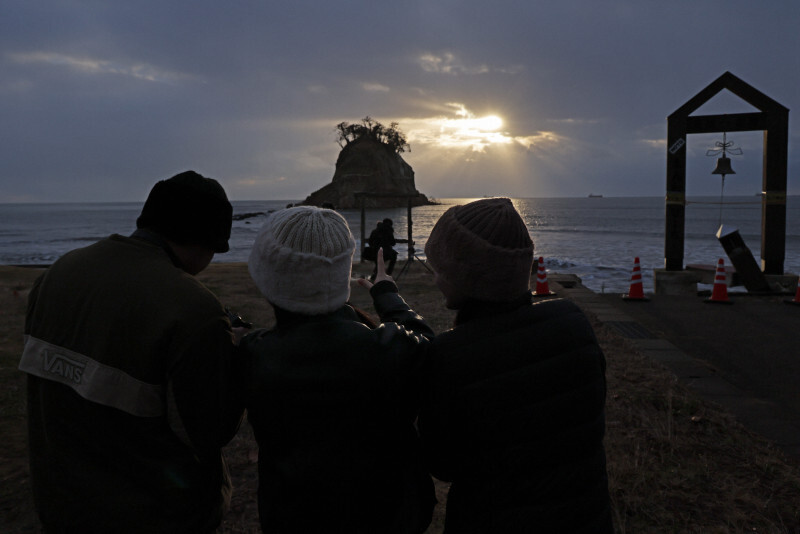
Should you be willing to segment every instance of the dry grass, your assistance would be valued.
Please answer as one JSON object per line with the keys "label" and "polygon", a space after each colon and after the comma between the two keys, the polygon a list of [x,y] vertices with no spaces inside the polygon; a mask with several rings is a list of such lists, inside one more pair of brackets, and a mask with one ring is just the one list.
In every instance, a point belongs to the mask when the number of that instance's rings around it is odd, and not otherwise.
{"label": "dry grass", "polygon": [[775,446],[744,428],[731,415],[700,399],[678,383],[674,375],[628,348],[625,343],[601,325],[595,325],[608,359],[607,444],[610,484],[617,532],[686,532],[709,533],[745,532],[800,533],[800,469],[797,463],[787,460]]}
{"label": "dry grass", "polygon": [[[733,532],[800,533],[800,465],[787,460],[775,447],[738,424],[733,417],[690,393],[665,369],[642,356],[611,330],[593,321],[608,362],[607,451],[611,492],[617,531],[621,533],[724,533]],[[16,370],[22,343],[22,327],[26,290],[37,274],[36,270],[0,267],[0,379],[2,383],[2,404],[0,408],[0,431],[3,437],[0,497],[0,532],[36,532],[29,496],[25,439],[23,375]],[[258,532],[256,501],[256,445],[246,424],[225,450],[236,484],[233,504],[220,532],[231,533]],[[251,282],[243,264],[214,264],[199,277],[229,306],[260,326],[269,326],[274,320],[272,312]],[[445,309],[430,277],[420,265],[413,264],[399,282],[403,296],[439,331],[450,327],[454,314]],[[367,292],[355,287],[351,300],[358,306],[371,311]],[[428,533],[434,534],[442,531],[443,504],[439,507]],[[445,502],[447,485],[436,483],[441,503]],[[369,265],[356,266],[357,273],[369,274]]]}
{"label": "dry grass", "polygon": [[0,532],[26,532],[33,519],[28,478],[27,451],[27,431],[25,421],[25,404],[24,375],[17,370],[23,342],[23,326],[26,301],[30,286],[41,271],[32,269],[0,267],[0,435],[3,443],[0,449],[0,516]]}

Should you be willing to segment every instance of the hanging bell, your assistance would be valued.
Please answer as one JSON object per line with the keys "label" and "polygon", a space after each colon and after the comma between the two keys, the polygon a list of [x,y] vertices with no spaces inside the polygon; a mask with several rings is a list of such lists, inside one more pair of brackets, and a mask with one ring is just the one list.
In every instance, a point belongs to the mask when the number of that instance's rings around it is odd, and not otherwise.
{"label": "hanging bell", "polygon": [[727,157],[723,156],[718,159],[716,167],[711,174],[719,174],[721,175],[736,174],[734,170],[731,167],[731,160]]}

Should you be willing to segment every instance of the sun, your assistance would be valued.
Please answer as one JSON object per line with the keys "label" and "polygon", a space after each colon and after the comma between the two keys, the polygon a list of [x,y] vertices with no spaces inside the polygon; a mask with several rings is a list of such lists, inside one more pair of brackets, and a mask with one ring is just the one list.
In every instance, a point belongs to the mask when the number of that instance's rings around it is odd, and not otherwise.
{"label": "sun", "polygon": [[495,115],[491,115],[483,117],[470,117],[454,119],[445,119],[446,124],[462,132],[478,132],[485,133],[498,131],[503,125],[503,119]]}
{"label": "sun", "polygon": [[446,148],[465,148],[474,151],[481,152],[491,145],[499,145],[512,143],[512,138],[502,130],[504,122],[500,116],[492,114],[478,117],[469,112],[466,108],[462,107],[457,110],[455,118],[442,117],[433,120],[431,125],[438,130],[434,136],[438,146]]}
{"label": "sun", "polygon": [[461,103],[447,103],[442,106],[448,109],[448,113],[421,118],[406,118],[401,121],[407,128],[409,142],[413,145],[422,145],[428,148],[442,149],[450,153],[455,153],[462,157],[471,158],[469,154],[484,153],[490,148],[494,149],[512,146],[520,141],[506,130],[506,122],[501,114],[489,112],[483,115],[474,113]]}

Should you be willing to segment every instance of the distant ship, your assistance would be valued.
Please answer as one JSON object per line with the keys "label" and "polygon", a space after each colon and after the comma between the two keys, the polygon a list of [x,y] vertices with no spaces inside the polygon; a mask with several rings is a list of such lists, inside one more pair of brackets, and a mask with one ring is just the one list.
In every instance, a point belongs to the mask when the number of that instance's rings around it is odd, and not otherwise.
{"label": "distant ship", "polygon": [[604,196],[601,194],[589,194],[588,197],[591,198],[601,198]]}

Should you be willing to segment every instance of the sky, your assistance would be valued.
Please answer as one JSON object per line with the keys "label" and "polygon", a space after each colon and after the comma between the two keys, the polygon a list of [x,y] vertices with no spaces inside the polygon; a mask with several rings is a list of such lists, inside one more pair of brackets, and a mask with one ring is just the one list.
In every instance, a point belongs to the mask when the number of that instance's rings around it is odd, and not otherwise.
{"label": "sky", "polygon": [[[190,169],[219,180],[233,200],[302,199],[331,181],[339,149],[334,129],[339,122],[358,122],[367,115],[385,125],[397,121],[411,148],[401,156],[414,170],[417,190],[434,198],[490,196],[530,197],[661,196],[665,194],[667,116],[725,72],[729,71],[790,110],[789,194],[800,194],[800,121],[800,3],[795,0],[552,0],[453,0],[361,1],[149,0],[123,2],[67,0],[2,0],[0,7],[0,202],[88,202],[143,201],[156,181]],[[743,154],[731,156],[734,174],[725,178],[724,194],[750,196],[761,191],[763,132],[732,132],[727,137]],[[706,155],[722,134],[689,135],[687,146],[687,194],[718,195],[723,192],[720,176],[711,174],[717,159]],[[738,113],[756,110],[725,90],[694,114]]]}

